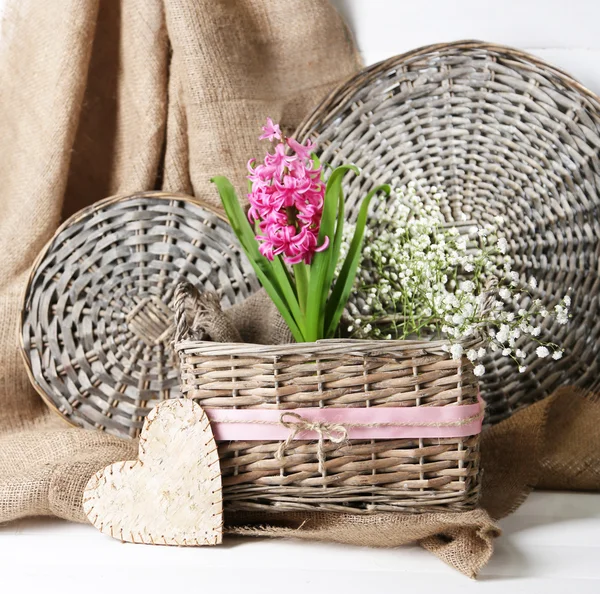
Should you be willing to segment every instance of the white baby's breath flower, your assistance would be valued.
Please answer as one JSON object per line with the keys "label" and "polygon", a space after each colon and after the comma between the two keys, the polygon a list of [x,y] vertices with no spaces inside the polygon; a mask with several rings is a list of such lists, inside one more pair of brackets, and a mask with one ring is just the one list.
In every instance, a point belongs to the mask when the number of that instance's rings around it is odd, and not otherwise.
{"label": "white baby's breath flower", "polygon": [[563,354],[563,351],[561,350],[557,350],[552,354],[552,358],[555,360],[558,360],[562,358]]}
{"label": "white baby's breath flower", "polygon": [[499,291],[498,293],[501,298],[505,301],[509,300],[511,297],[511,293],[509,289],[505,287],[502,287]]}
{"label": "white baby's breath flower", "polygon": [[506,324],[502,324],[499,331],[497,332],[496,337],[495,337],[498,342],[503,343],[507,342],[509,335],[510,329],[508,325]]}
{"label": "white baby's breath flower", "polygon": [[530,277],[528,283],[531,288],[537,288],[537,281],[534,276]]}
{"label": "white baby's breath flower", "polygon": [[461,289],[466,293],[471,293],[474,291],[475,287],[474,283],[470,280],[466,280],[461,283]]}
{"label": "white baby's breath flower", "polygon": [[538,357],[543,358],[547,357],[549,355],[549,351],[547,347],[543,346],[540,346],[536,348],[536,353]]}
{"label": "white baby's breath flower", "polygon": [[463,348],[461,344],[455,343],[457,344],[453,344],[450,348],[450,352],[452,356],[452,358],[456,360],[461,358],[461,357],[463,353]]}
{"label": "white baby's breath flower", "polygon": [[480,364],[481,365],[477,365],[474,369],[473,372],[475,376],[480,377],[484,375],[485,373],[485,369],[484,365]]}
{"label": "white baby's breath flower", "polygon": [[525,373],[527,369],[526,366],[519,366],[518,370],[520,374],[521,373]]}
{"label": "white baby's breath flower", "polygon": [[[516,348],[516,341],[541,334],[541,329],[534,326],[536,319],[552,314],[557,323],[567,323],[570,299],[563,297],[549,313],[539,299],[533,300],[528,290],[519,291],[520,274],[512,270],[513,262],[507,253],[510,244],[500,231],[505,219],[496,216],[492,222],[466,229],[445,226],[446,219],[441,207],[447,197],[443,189],[413,183],[400,188],[396,178],[392,197],[383,208],[377,210],[380,225],[366,229],[364,255],[357,274],[357,288],[347,307],[349,332],[361,338],[405,338],[412,335],[423,336],[441,334],[451,341],[444,349],[457,359],[465,353],[459,339],[479,334],[486,340],[482,347],[469,349],[466,356],[475,363],[491,353],[501,353],[516,360],[525,360],[525,352]],[[344,259],[349,249],[355,226],[348,224],[344,230],[340,262]],[[498,286],[497,298],[488,301],[482,301],[493,286]],[[509,311],[509,303],[519,304],[517,311]],[[391,322],[382,322],[383,315],[390,318]],[[552,345],[552,352],[559,350]]]}
{"label": "white baby's breath flower", "polygon": [[452,323],[458,326],[462,325],[464,322],[464,316],[459,313],[457,313],[450,317],[452,318],[451,319]]}

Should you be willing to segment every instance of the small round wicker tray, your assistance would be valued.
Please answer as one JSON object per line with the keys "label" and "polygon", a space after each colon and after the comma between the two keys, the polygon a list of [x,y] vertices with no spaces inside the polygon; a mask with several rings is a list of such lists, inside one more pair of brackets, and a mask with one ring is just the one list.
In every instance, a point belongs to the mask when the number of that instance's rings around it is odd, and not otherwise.
{"label": "small round wicker tray", "polygon": [[[530,359],[526,374],[521,375],[507,358],[496,357],[486,362],[489,371],[483,379],[482,392],[487,402],[488,421],[499,421],[520,407],[548,395],[560,384],[573,383],[585,388],[597,387],[600,376],[600,243],[600,99],[564,73],[521,51],[479,42],[459,42],[426,47],[390,59],[366,69],[336,89],[301,125],[295,135],[302,140],[308,137],[315,141],[322,160],[334,166],[350,162],[361,167],[361,176],[349,179],[346,190],[350,216],[355,216],[358,202],[370,188],[398,177],[403,185],[413,179],[422,186],[440,186],[448,196],[442,208],[449,223],[469,224],[492,222],[496,214],[504,216],[510,255],[523,283],[532,275],[541,283],[533,293],[551,304],[571,289],[574,316],[567,326],[552,325],[549,317],[544,323],[542,339],[555,341],[567,349],[561,361]],[[376,210],[369,224],[376,224]]]}
{"label": "small round wicker tray", "polygon": [[176,284],[185,279],[196,287],[219,291],[224,307],[238,303],[259,288],[251,266],[241,254],[237,240],[228,224],[213,209],[183,196],[156,192],[148,192],[125,197],[108,198],[78,213],[65,222],[39,256],[34,266],[24,301],[21,332],[23,356],[32,382],[47,403],[73,424],[87,428],[97,428],[122,437],[136,437],[150,409],[162,400],[179,396],[179,373],[173,347],[173,321],[172,300]]}

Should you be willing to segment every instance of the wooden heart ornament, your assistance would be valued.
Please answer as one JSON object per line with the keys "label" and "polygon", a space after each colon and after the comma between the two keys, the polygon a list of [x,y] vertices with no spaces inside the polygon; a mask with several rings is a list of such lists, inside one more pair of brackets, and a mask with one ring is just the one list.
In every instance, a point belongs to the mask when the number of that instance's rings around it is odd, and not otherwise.
{"label": "wooden heart ornament", "polygon": [[139,442],[139,460],[115,463],[94,475],[87,484],[83,499],[83,508],[91,523],[100,531],[123,541],[136,543],[191,546],[219,544],[222,540],[223,513],[222,508],[222,488],[218,452],[207,415],[199,405],[188,399],[177,399],[163,402],[153,409],[146,418]]}

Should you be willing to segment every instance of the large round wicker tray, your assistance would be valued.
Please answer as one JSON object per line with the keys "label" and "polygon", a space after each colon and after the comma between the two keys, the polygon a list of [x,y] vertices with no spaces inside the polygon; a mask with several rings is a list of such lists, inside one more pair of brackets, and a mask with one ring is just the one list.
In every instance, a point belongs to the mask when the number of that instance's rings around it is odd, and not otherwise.
{"label": "large round wicker tray", "polygon": [[[600,99],[563,72],[534,57],[514,49],[470,41],[424,47],[374,65],[341,85],[298,127],[297,138],[313,138],[322,160],[334,166],[351,161],[362,169],[360,177],[349,178],[346,189],[351,217],[356,214],[358,202],[372,186],[398,178],[401,185],[414,179],[418,187],[439,186],[448,196],[442,207],[448,222],[468,225],[492,222],[499,213],[505,218],[508,252],[523,284],[532,275],[541,282],[533,294],[552,304],[570,289],[573,302],[573,318],[567,326],[554,325],[549,318],[544,322],[542,339],[554,341],[565,347],[565,357],[559,361],[530,358],[527,373],[521,376],[510,359],[495,357],[485,363],[489,371],[483,379],[482,391],[487,403],[488,421],[496,422],[520,407],[548,395],[559,385],[570,383],[587,388],[597,387],[600,380]],[[377,207],[369,224],[377,224]]]}

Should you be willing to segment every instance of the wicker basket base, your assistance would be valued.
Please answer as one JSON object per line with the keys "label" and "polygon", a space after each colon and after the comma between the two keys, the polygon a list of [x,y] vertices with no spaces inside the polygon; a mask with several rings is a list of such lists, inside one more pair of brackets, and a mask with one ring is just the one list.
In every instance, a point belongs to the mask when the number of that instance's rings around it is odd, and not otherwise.
{"label": "wicker basket base", "polygon": [[326,445],[327,469],[331,469],[331,475],[320,476],[316,462],[318,445],[314,442],[288,448],[283,462],[274,459],[279,442],[229,442],[219,444],[225,509],[229,511],[310,511],[316,509],[352,513],[447,511],[464,511],[475,507],[479,497],[479,435],[465,438],[447,439],[417,439],[354,441],[347,446]]}

